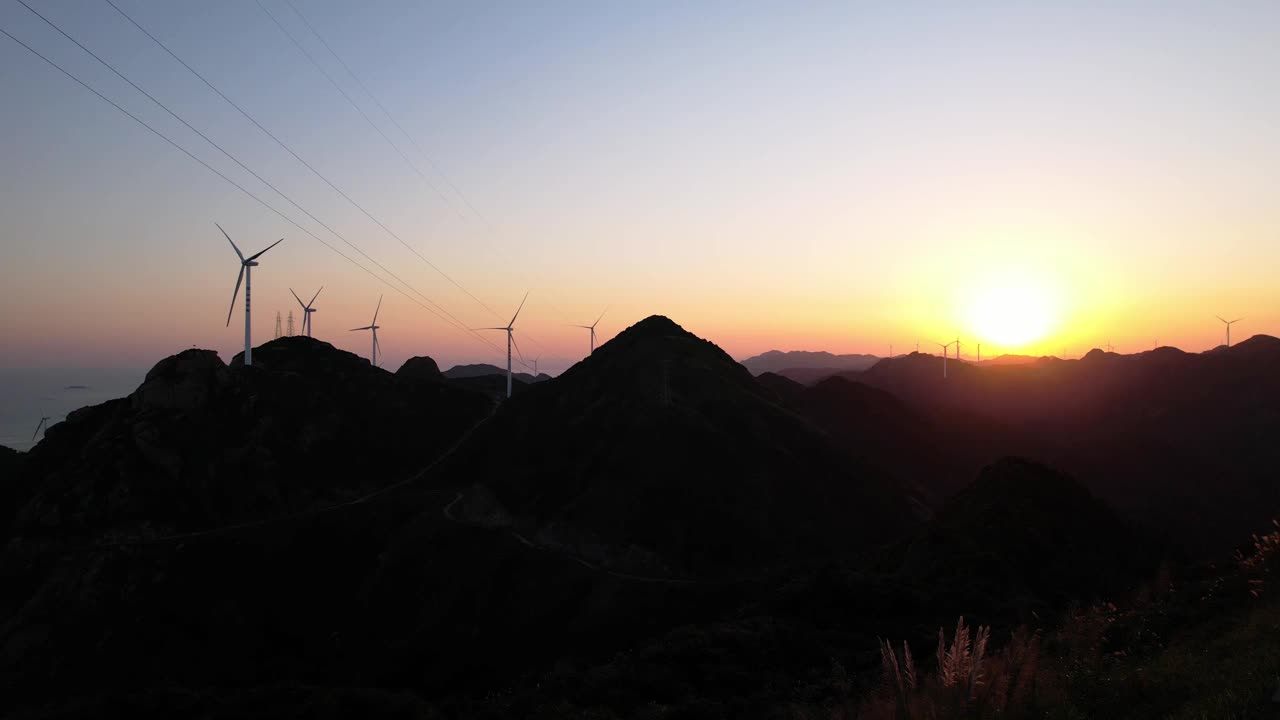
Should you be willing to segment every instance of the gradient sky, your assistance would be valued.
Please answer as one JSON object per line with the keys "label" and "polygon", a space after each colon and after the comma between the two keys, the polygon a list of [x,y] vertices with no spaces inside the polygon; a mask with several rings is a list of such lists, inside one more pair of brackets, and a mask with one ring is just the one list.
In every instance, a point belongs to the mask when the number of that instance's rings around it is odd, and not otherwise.
{"label": "gradient sky", "polygon": [[[586,354],[586,332],[566,325],[590,323],[607,305],[601,340],[649,314],[664,313],[740,358],[771,348],[883,353],[962,334],[968,355],[985,330],[971,308],[994,288],[1030,290],[1052,321],[1035,343],[986,349],[1076,355],[1110,340],[1123,353],[1166,343],[1200,351],[1221,341],[1216,314],[1246,316],[1233,335],[1280,334],[1275,274],[1280,260],[1280,2],[934,3],[367,3],[296,0],[298,7],[423,149],[420,156],[281,0],[262,1],[450,200],[430,188],[321,75],[253,2],[116,2],[421,253],[496,312],[491,314],[339,197],[101,1],[27,1],[367,253],[469,326],[502,325],[530,289],[517,340],[544,370],[559,371]],[[255,342],[271,338],[276,312],[297,309],[287,288],[308,296],[324,284],[314,322],[317,337],[367,356],[368,337],[346,329],[367,324],[379,295],[387,294],[379,320],[387,367],[424,353],[442,363],[499,362],[500,333],[486,333],[492,347],[439,320],[243,195],[12,42],[0,35],[0,307],[0,366],[147,366],[191,345],[216,348],[227,361],[242,345],[242,309],[224,326],[238,261],[213,224],[219,221],[248,253],[284,236],[254,273]],[[0,24],[337,247],[355,254],[12,0],[0,0]]]}

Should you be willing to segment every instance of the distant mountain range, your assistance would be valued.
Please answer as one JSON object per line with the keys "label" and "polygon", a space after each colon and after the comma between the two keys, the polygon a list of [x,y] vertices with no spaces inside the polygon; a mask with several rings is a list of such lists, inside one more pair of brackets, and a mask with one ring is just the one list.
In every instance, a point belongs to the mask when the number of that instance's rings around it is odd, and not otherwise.
{"label": "distant mountain range", "polygon": [[787,375],[782,371],[795,370],[830,370],[832,374],[841,371],[866,369],[877,362],[879,358],[873,355],[852,354],[838,355],[822,351],[782,351],[772,350],[740,361],[754,375],[770,372]]}
{"label": "distant mountain range", "polygon": [[[506,369],[488,364],[469,364],[454,366],[442,374],[446,377],[452,379],[457,379],[481,377],[491,375],[497,375],[506,376]],[[512,372],[513,380],[528,384],[547,380],[552,377],[544,373],[539,373],[536,377],[530,373],[524,372]]]}

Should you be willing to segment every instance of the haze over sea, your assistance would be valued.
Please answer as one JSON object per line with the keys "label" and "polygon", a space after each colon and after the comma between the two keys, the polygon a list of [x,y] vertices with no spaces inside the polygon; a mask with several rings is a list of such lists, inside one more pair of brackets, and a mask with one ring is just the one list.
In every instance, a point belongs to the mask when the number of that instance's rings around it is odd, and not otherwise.
{"label": "haze over sea", "polygon": [[108,400],[127,396],[140,384],[146,373],[144,369],[26,368],[0,368],[0,444],[23,452],[33,447],[32,434],[43,415],[48,415],[50,425],[60,422],[68,413],[85,406],[100,404]]}

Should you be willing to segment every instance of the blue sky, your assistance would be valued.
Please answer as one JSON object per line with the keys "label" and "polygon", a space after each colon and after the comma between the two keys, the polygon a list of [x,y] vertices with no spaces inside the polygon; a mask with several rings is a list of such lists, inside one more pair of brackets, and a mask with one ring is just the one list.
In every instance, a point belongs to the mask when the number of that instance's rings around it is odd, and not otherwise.
{"label": "blue sky", "polygon": [[[446,196],[428,187],[252,2],[116,2],[492,311],[482,307],[342,200],[102,2],[28,2],[467,326],[498,325],[531,288],[522,348],[553,370],[581,358],[586,342],[569,324],[588,322],[608,305],[606,337],[648,314],[663,312],[741,356],[773,347],[881,352],[888,343],[980,330],[966,313],[968,298],[1008,279],[1049,294],[1055,315],[1043,346],[1147,346],[1152,336],[1200,350],[1218,337],[1204,313],[1246,314],[1257,324],[1238,333],[1277,332],[1280,318],[1267,271],[1279,261],[1276,200],[1280,177],[1280,6],[1275,3],[424,3],[296,1],[299,8],[428,155],[418,154],[283,1],[262,1]],[[392,366],[412,354],[431,354],[444,363],[499,360],[494,348],[428,314],[242,195],[6,39],[0,37],[0,206],[5,222],[0,365],[145,365],[191,344],[235,353],[243,328],[223,326],[237,267],[213,223],[218,221],[248,250],[285,237],[255,275],[255,339],[269,339],[275,312],[293,308],[289,286],[308,296],[323,284],[316,334],[354,352],[368,353],[356,328],[385,292],[381,338]],[[14,0],[1,0],[0,24],[349,254],[347,248],[51,30]]]}

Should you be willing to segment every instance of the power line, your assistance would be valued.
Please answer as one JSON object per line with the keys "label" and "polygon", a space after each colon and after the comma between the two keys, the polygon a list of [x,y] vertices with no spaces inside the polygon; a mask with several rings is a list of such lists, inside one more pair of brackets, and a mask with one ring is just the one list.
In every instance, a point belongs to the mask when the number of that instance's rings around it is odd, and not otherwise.
{"label": "power line", "polygon": [[[300,43],[259,0],[255,0],[260,9],[268,16],[275,25],[307,59],[365,120],[402,158],[427,185],[461,218],[466,219],[453,205],[448,198],[385,133],[333,78]],[[423,258],[434,269],[460,290],[495,317],[500,317],[497,312],[443,271]],[[382,227],[390,233],[390,229]]]}
{"label": "power line", "polygon": [[447,311],[351,242],[342,235],[301,206],[222,147],[169,108],[110,64],[22,0],[17,1],[55,30],[131,86],[189,129],[194,132],[216,149],[292,205],[375,265],[388,275],[410,289],[451,319],[454,324],[465,331],[465,325]]}
{"label": "power line", "polygon": [[[377,97],[369,89],[361,79],[310,22],[306,16],[297,8],[293,0],[286,0],[288,5],[308,29],[342,67],[368,97],[412,145],[431,167],[462,200],[479,221],[490,229],[494,229],[493,224],[474,206],[466,195],[449,177],[444,171],[439,168],[429,153],[427,153],[396,119]],[[319,66],[313,58],[290,36],[294,43],[330,81],[354,106],[355,104],[351,99]],[[535,338],[527,333],[522,334],[540,348],[546,349],[544,345]],[[286,35],[290,34],[285,30]]]}
{"label": "power line", "polygon": [[[23,0],[17,0],[47,23],[186,126],[199,135],[225,155],[291,204],[363,256],[436,308],[457,328],[465,332],[471,332],[463,322],[373,258],[325,223],[317,218],[197,129],[192,126],[162,103],[126,77],[91,51],[27,5]],[[214,86],[110,0],[105,0],[113,8],[238,111],[257,127],[367,216],[438,272],[443,273],[407,243],[364,209],[264,127],[248,113]],[[496,351],[501,351],[477,333],[482,340]]]}
{"label": "power line", "polygon": [[224,100],[278,145],[354,207],[394,238],[436,272],[461,290],[491,313],[494,312],[451,277],[422,254],[354,199],[265,127],[259,121],[210,82],[207,78],[192,67],[149,31],[121,9],[111,0],[104,0],[121,15]]}
{"label": "power line", "polygon": [[400,132],[427,161],[430,166],[459,197],[477,218],[485,220],[484,216],[477,210],[467,197],[437,165],[432,158],[400,124],[395,118],[346,63],[336,52],[295,5],[292,0],[286,0],[293,11],[333,57],[337,60],[356,83]]}
{"label": "power line", "polygon": [[[0,26],[0,32],[37,57],[172,146],[265,208],[311,237],[341,257],[389,287],[448,323],[446,319],[434,310],[347,255],[247,189],[152,126],[126,109]],[[476,338],[493,348],[497,348],[482,338]],[[467,336],[477,336],[474,332]]]}
{"label": "power line", "polygon": [[292,43],[365,120],[402,158],[436,194],[440,196],[449,208],[461,217],[465,218],[453,205],[442,191],[424,175],[416,165],[381,129],[333,78],[300,43],[259,0],[255,0],[260,8],[289,39]]}

